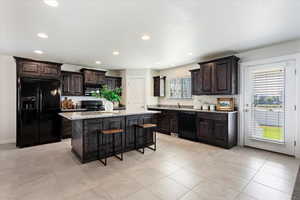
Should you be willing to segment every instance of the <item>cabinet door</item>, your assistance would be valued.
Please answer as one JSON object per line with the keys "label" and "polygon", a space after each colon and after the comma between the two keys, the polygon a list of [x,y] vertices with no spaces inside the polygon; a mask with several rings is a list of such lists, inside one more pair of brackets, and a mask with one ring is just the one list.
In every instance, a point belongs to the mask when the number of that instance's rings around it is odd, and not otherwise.
{"label": "cabinet door", "polygon": [[61,70],[60,72],[60,67],[56,66],[58,65],[46,64],[42,64],[42,66],[40,68],[40,75],[43,76],[47,77],[60,78]]}
{"label": "cabinet door", "polygon": [[40,66],[39,63],[31,62],[21,62],[19,66],[20,68],[19,67],[19,72],[20,76],[38,76],[40,75],[39,66]]}
{"label": "cabinet door", "polygon": [[72,135],[72,121],[68,120],[64,118],[61,119],[62,124],[62,128],[61,129],[62,133],[61,134],[62,138],[70,138]]}
{"label": "cabinet door", "polygon": [[192,95],[197,95],[201,94],[201,90],[202,82],[200,69],[196,70],[191,71],[192,87]]}
{"label": "cabinet door", "polygon": [[214,64],[214,75],[213,79],[214,85],[214,93],[217,94],[231,94],[231,61],[230,59],[226,59],[226,60],[219,61]]}
{"label": "cabinet door", "polygon": [[174,133],[178,133],[178,119],[177,112],[173,112],[169,114],[170,124],[170,132]]}
{"label": "cabinet door", "polygon": [[122,84],[122,78],[119,78],[119,77],[115,79],[115,87],[120,88],[121,88]]}
{"label": "cabinet door", "polygon": [[105,73],[103,72],[95,72],[96,74],[96,84],[101,84],[99,85],[105,84]]}
{"label": "cabinet door", "polygon": [[200,68],[201,76],[201,85],[199,89],[199,94],[211,94],[213,91],[213,79],[212,81],[213,75],[213,63],[205,63],[207,64],[202,64]]}
{"label": "cabinet door", "polygon": [[84,77],[85,83],[90,84],[95,84],[97,83],[96,74],[95,72],[86,70],[85,72],[84,70]]}
{"label": "cabinet door", "polygon": [[197,136],[199,140],[210,142],[212,140],[213,136],[213,124],[212,120],[205,119],[199,118],[197,118]]}
{"label": "cabinet door", "polygon": [[72,95],[71,88],[72,83],[71,80],[71,75],[68,73],[64,73],[63,71],[62,76],[62,95],[66,96],[68,95]]}
{"label": "cabinet door", "polygon": [[[72,146],[76,146],[74,148],[83,146],[83,155],[85,155],[84,160],[94,159],[97,158],[98,150],[98,136],[99,132],[102,128],[103,124],[101,119],[87,119],[89,120],[84,120],[84,128],[75,126],[77,122],[72,121],[73,131],[79,129],[84,130],[84,134],[79,136],[80,138],[73,138],[74,136],[74,131],[72,134]],[[76,144],[79,143],[82,136],[84,144]],[[100,150],[100,156],[103,155],[103,151]],[[74,144],[73,145],[73,140],[75,140]]]}
{"label": "cabinet door", "polygon": [[167,134],[170,134],[170,120],[168,116],[169,115],[164,114],[166,113],[161,113],[158,118],[158,128],[159,132]]}
{"label": "cabinet door", "polygon": [[154,83],[154,96],[160,96],[160,77],[159,76],[157,77],[153,77]]}
{"label": "cabinet door", "polygon": [[216,120],[215,122],[214,120],[214,139],[216,144],[221,146],[226,147],[228,142],[228,132],[227,121],[220,121]]}
{"label": "cabinet door", "polygon": [[78,96],[83,95],[83,78],[81,74],[72,74],[71,78],[72,80],[72,88],[71,90],[73,95],[74,95]]}

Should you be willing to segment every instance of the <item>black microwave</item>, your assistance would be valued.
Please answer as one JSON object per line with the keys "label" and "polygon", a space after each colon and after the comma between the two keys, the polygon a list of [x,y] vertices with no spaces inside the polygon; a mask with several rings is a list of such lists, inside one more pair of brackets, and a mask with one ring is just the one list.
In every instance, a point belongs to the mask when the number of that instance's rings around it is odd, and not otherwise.
{"label": "black microwave", "polygon": [[84,95],[87,96],[92,96],[93,93],[98,92],[100,92],[98,91],[102,88],[101,85],[87,85],[86,87],[85,85],[84,91]]}

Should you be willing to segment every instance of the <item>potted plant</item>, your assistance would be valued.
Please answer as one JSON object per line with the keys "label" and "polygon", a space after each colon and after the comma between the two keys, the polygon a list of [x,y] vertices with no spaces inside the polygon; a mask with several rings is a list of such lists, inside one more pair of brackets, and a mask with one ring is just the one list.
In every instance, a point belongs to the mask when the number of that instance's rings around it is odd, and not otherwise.
{"label": "potted plant", "polygon": [[99,98],[102,98],[112,103],[113,103],[114,106],[118,106],[121,99],[121,94],[122,90],[121,88],[117,88],[110,90],[112,89],[108,89],[107,85],[104,85],[100,90],[92,93],[92,96]]}

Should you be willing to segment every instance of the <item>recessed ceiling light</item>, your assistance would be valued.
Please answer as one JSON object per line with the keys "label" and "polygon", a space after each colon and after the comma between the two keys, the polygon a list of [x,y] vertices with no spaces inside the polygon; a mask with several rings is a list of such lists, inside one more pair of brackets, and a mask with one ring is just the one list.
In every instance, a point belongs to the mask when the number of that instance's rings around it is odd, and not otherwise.
{"label": "recessed ceiling light", "polygon": [[40,50],[34,50],[34,53],[39,54],[43,54],[44,52]]}
{"label": "recessed ceiling light", "polygon": [[52,7],[57,7],[59,4],[57,0],[44,0],[44,3]]}
{"label": "recessed ceiling light", "polygon": [[97,61],[94,63],[98,64],[101,64],[101,61]]}
{"label": "recessed ceiling light", "polygon": [[191,52],[189,52],[188,55],[193,55],[193,53]]}
{"label": "recessed ceiling light", "polygon": [[150,40],[152,38],[148,35],[144,35],[140,38],[143,40]]}
{"label": "recessed ceiling light", "polygon": [[48,38],[48,35],[45,33],[38,33],[37,36],[44,39]]}
{"label": "recessed ceiling light", "polygon": [[113,51],[113,53],[111,54],[115,55],[119,55],[121,53],[118,51]]}

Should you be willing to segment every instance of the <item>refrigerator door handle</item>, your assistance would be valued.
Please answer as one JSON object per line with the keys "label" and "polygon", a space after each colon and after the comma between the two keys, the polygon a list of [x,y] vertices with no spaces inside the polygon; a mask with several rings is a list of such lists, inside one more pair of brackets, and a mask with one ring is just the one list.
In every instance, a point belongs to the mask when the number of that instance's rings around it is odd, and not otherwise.
{"label": "refrigerator door handle", "polygon": [[39,112],[42,112],[43,110],[43,97],[41,89],[39,89]]}

